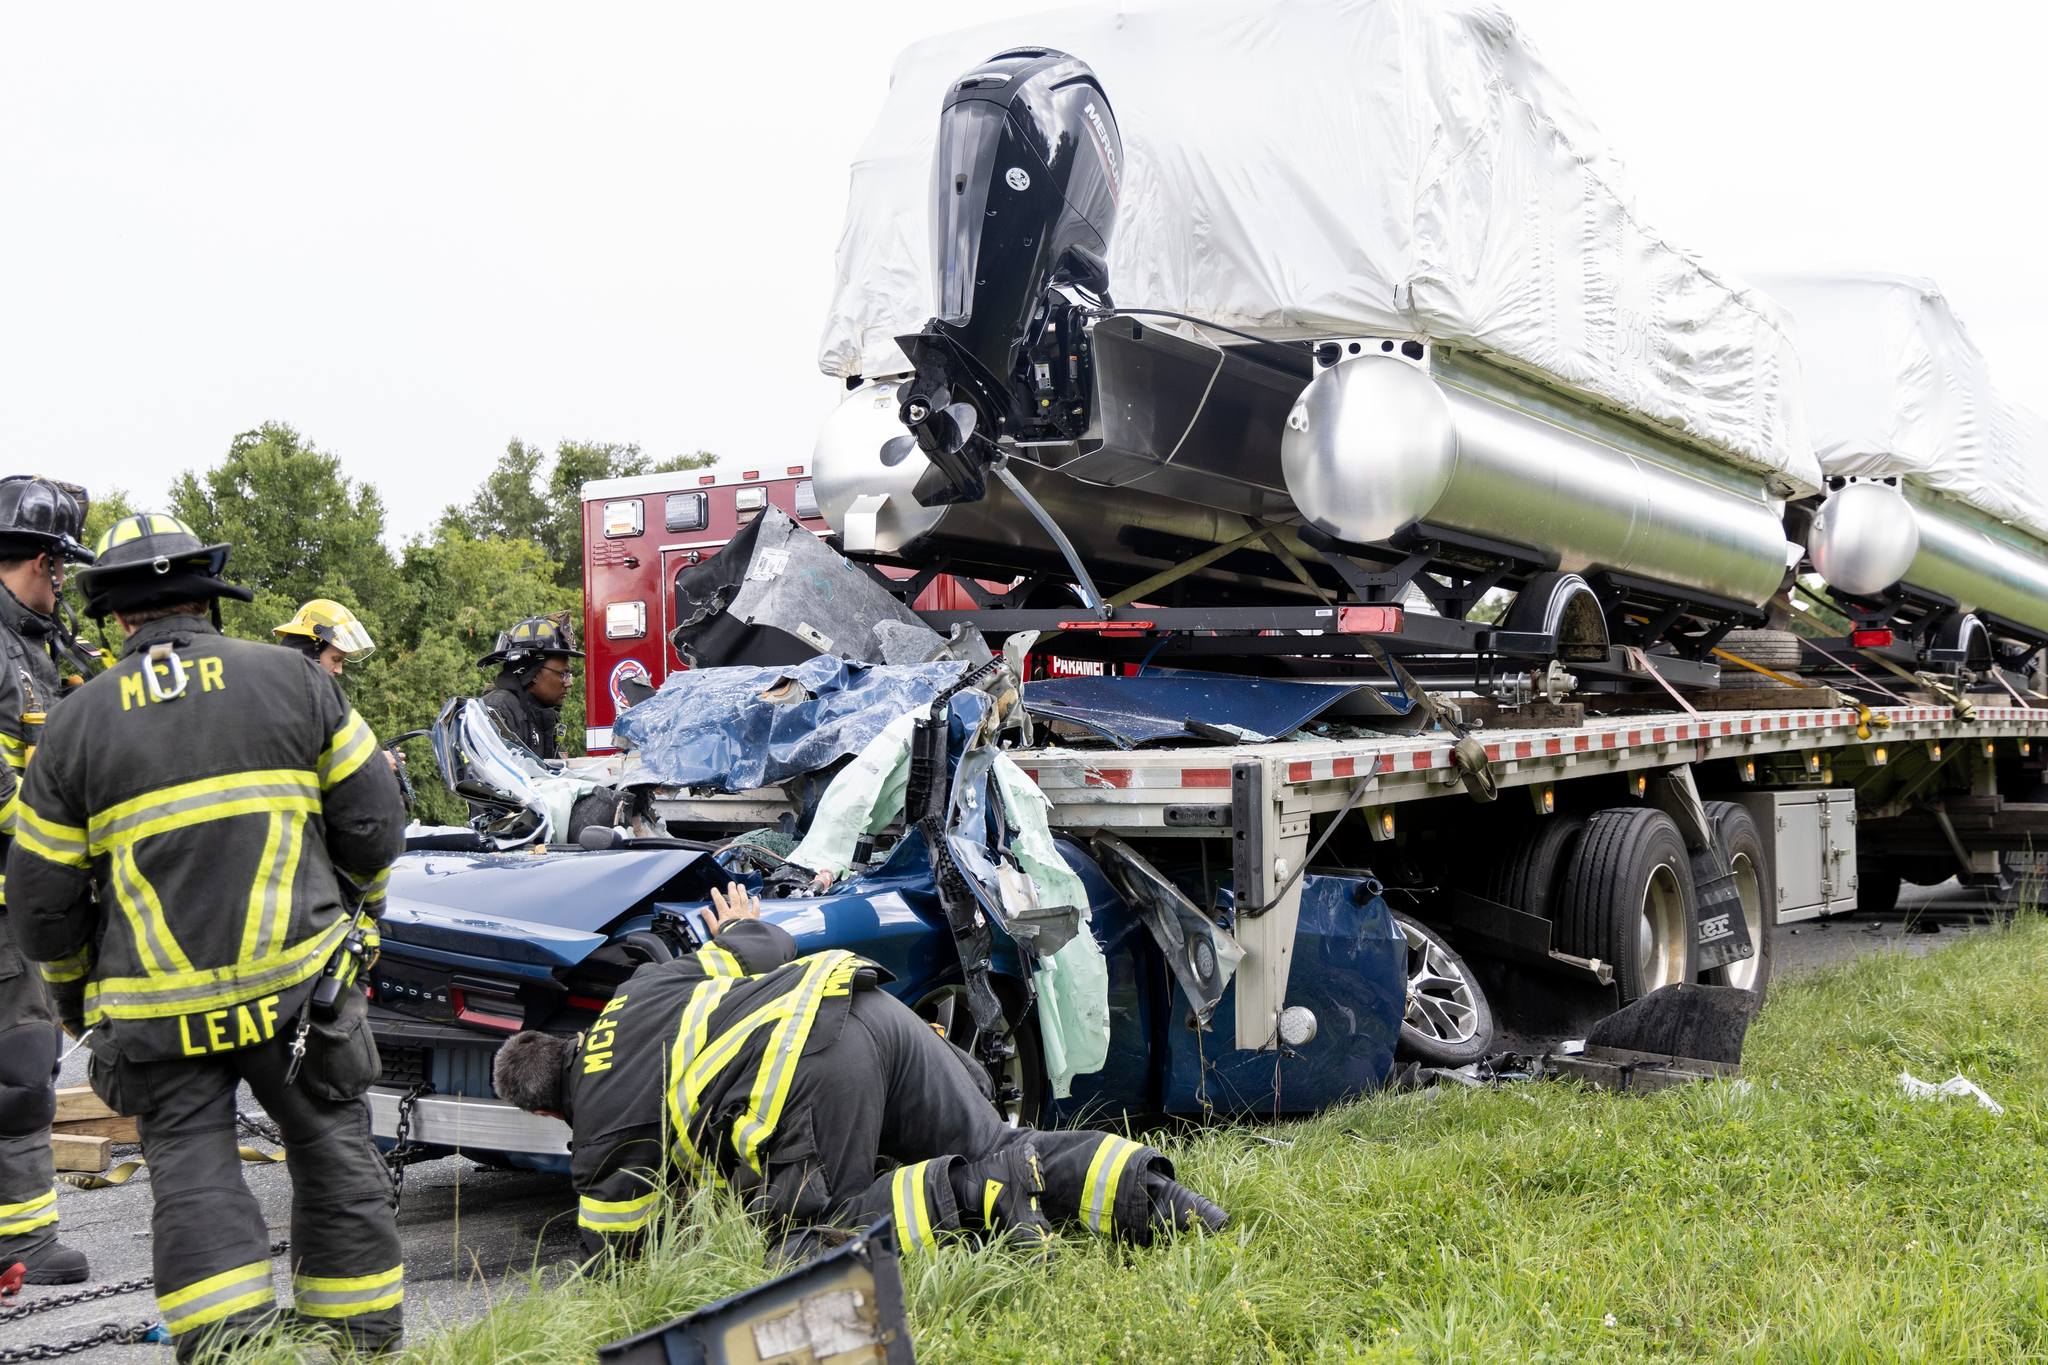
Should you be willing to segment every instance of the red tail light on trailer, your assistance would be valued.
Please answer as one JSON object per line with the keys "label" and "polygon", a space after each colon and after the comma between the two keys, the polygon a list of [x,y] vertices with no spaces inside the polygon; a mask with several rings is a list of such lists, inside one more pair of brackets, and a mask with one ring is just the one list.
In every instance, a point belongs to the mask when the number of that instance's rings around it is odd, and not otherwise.
{"label": "red tail light on trailer", "polygon": [[1894,642],[1894,633],[1890,628],[1854,629],[1849,637],[1852,647],[1860,649],[1886,647]]}
{"label": "red tail light on trailer", "polygon": [[1341,633],[1368,634],[1400,634],[1403,627],[1403,610],[1397,606],[1351,606],[1339,608],[1338,628]]}

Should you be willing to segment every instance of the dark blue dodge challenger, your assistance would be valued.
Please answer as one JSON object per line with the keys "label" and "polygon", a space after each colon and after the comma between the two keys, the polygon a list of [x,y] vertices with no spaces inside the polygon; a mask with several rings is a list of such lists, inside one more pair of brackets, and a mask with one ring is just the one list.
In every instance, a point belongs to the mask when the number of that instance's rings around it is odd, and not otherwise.
{"label": "dark blue dodge challenger", "polygon": [[[804,950],[849,949],[888,969],[891,989],[970,1051],[991,1059],[998,1100],[1015,1119],[1042,1124],[1308,1112],[1376,1087],[1388,1076],[1405,1004],[1407,947],[1375,883],[1368,877],[1306,876],[1288,996],[1318,1021],[1313,1038],[1275,1053],[1234,1050],[1233,987],[1226,987],[1205,1031],[1152,925],[1115,886],[1093,850],[1063,839],[1059,850],[1085,886],[1107,967],[1110,1035],[1106,1064],[1074,1079],[1069,1097],[1053,1099],[1018,949],[999,933],[991,957],[993,986],[1004,1007],[1003,1040],[980,1038],[964,999],[963,975],[923,848],[912,838],[883,866],[822,897],[764,902],[762,914],[790,931]],[[672,928],[729,877],[713,852],[667,839],[605,849],[561,847],[498,853],[417,851],[403,856],[391,875],[382,957],[371,975],[372,1020],[384,1071],[371,1095],[375,1132],[385,1146],[401,1141],[420,1155],[462,1153],[491,1164],[566,1171],[568,1130],[561,1122],[524,1113],[494,1098],[489,1075],[496,1046],[519,1028],[580,1031],[634,967],[687,947]],[[1228,888],[1187,886],[1191,900],[1229,909]]]}

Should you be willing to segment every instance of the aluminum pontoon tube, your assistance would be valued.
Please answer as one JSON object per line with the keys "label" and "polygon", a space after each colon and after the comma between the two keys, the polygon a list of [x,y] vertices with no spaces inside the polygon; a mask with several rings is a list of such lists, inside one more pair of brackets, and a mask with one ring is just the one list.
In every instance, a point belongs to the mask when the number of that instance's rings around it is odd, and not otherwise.
{"label": "aluminum pontoon tube", "polygon": [[[902,432],[893,383],[866,384],[848,395],[821,428],[812,462],[813,488],[821,512],[849,552],[918,566],[947,557],[956,570],[1004,580],[1025,569],[1067,577],[1064,559],[1034,518],[996,481],[981,501],[925,508],[912,493],[927,464],[918,450],[893,468],[882,463],[879,452],[886,441]],[[1016,460],[1009,467],[1071,539],[1085,565],[1105,584],[1132,584],[1168,568],[1194,551],[1240,539],[1252,525],[1241,515],[1132,489],[1104,490]],[[1190,582],[1229,600],[1307,601],[1309,591],[1291,575],[1257,576],[1210,567],[1190,575]],[[1296,556],[1312,562],[1316,554],[1289,529],[1284,542]]]}
{"label": "aluminum pontoon tube", "polygon": [[1540,548],[1556,555],[1560,570],[1611,570],[1754,605],[1764,604],[1781,586],[1790,559],[1779,512],[1756,477],[1753,496],[1735,490],[1736,472],[1715,483],[1627,448],[1623,440],[1569,427],[1450,381],[1396,356],[1365,354],[1319,371],[1294,407],[1281,443],[1285,483],[1300,513],[1324,532],[1352,541],[1376,543],[1417,522]]}
{"label": "aluminum pontoon tube", "polygon": [[1873,596],[1884,592],[1907,573],[1920,547],[1919,521],[1894,480],[1850,478],[1829,495],[1814,518],[1807,536],[1808,555],[1816,572],[1834,588],[1854,596]]}
{"label": "aluminum pontoon tube", "polygon": [[1966,612],[1988,613],[2048,636],[2048,546],[2040,546],[2032,554],[1947,510],[1917,499],[1910,502],[1919,528],[1919,549],[1902,579],[1903,583],[1951,598]]}

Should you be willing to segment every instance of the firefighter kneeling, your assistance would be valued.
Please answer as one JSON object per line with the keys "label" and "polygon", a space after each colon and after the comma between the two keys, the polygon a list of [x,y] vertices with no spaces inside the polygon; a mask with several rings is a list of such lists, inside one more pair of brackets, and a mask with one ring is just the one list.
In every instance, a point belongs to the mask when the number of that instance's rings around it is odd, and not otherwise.
{"label": "firefighter kneeling", "polygon": [[[1061,1221],[1146,1244],[1160,1227],[1223,1227],[1224,1211],[1175,1181],[1169,1160],[1155,1149],[1107,1133],[1010,1128],[992,1106],[980,1067],[878,985],[878,968],[839,950],[793,959],[796,943],[781,927],[758,919],[758,903],[737,885],[715,900],[722,927],[712,943],[682,958],[638,968],[580,1040],[525,1031],[501,1047],[493,1071],[498,1095],[528,1110],[566,1118],[574,1130],[572,1171],[586,1243],[630,1249],[655,1215],[668,1173],[693,1174],[709,1166],[780,1239],[779,1257],[800,1260],[823,1246],[834,1228],[856,1228],[892,1213],[903,1248],[917,1251],[942,1233],[966,1230],[1037,1247]],[[901,1163],[877,1179],[882,1162]]]}
{"label": "firefighter kneeling", "polygon": [[[361,991],[346,990],[340,973],[360,964],[405,821],[395,781],[370,730],[324,673],[297,653],[220,635],[216,599],[251,595],[221,580],[229,547],[205,544],[172,517],[145,514],[118,522],[97,545],[97,564],[77,576],[92,614],[113,613],[128,636],[119,662],[53,709],[28,774],[7,870],[8,911],[28,956],[39,962],[67,1032],[91,1031],[90,1083],[112,1108],[137,1117],[153,1195],[153,1262],[157,1300],[181,1361],[262,1330],[276,1318],[268,1223],[238,1172],[236,1088],[245,1081],[283,1133],[292,1187],[291,1265],[296,1315],[372,1350],[396,1343],[404,1291],[391,1183],[372,1144],[364,1095],[378,1068]],[[362,913],[348,903],[337,873],[362,890]]]}

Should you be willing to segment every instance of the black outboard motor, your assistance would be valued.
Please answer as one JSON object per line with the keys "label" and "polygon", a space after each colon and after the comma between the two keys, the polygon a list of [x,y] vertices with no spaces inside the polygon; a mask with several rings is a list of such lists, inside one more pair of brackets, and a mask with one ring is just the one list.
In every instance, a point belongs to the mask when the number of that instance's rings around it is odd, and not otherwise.
{"label": "black outboard motor", "polygon": [[1056,290],[1072,286],[1107,303],[1107,254],[1120,192],[1122,147],[1112,110],[1091,68],[1075,57],[1043,47],[1002,51],[955,82],[943,103],[933,170],[933,251],[939,312],[919,334],[898,339],[916,372],[899,391],[900,418],[913,434],[889,441],[882,458],[892,466],[920,447],[931,461],[914,494],[926,506],[980,499],[999,436],[1027,442],[1073,440],[1088,428],[1091,390],[1084,313]]}

